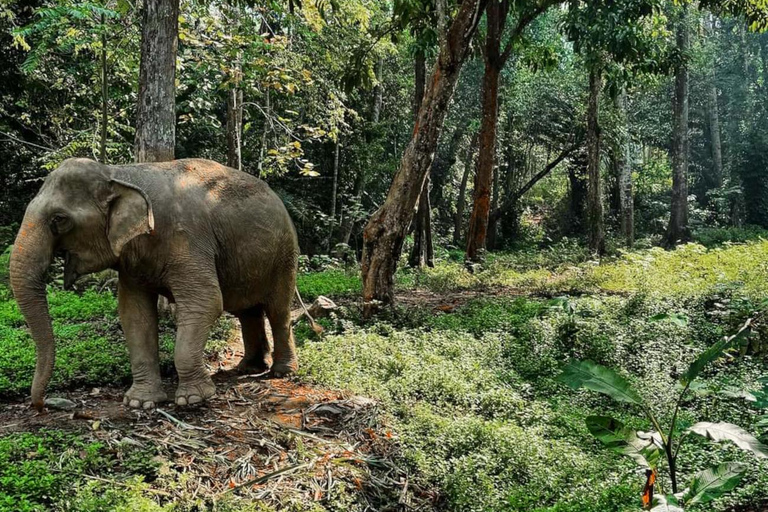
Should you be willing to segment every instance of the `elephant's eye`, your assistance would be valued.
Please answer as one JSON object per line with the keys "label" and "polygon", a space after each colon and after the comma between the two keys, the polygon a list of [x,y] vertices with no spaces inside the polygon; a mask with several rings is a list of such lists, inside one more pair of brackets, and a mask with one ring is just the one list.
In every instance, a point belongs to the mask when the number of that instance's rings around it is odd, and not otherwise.
{"label": "elephant's eye", "polygon": [[50,227],[54,235],[62,234],[70,229],[71,223],[69,218],[63,214],[57,214],[59,213],[53,215],[50,222]]}

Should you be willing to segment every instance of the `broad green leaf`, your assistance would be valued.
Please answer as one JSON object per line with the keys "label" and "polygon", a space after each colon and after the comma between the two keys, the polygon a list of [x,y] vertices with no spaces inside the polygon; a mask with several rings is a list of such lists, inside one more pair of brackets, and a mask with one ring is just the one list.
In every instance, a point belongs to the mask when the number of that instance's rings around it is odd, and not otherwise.
{"label": "broad green leaf", "polygon": [[632,458],[639,466],[656,469],[661,453],[650,435],[646,440],[640,438],[635,431],[627,427],[619,421],[607,416],[588,416],[585,421],[589,432],[608,448],[616,452]]}
{"label": "broad green leaf", "polygon": [[574,389],[585,388],[605,394],[618,401],[630,403],[643,406],[642,399],[626,379],[607,367],[588,361],[572,361],[564,368],[562,373],[556,379]]}
{"label": "broad green leaf", "polygon": [[743,399],[749,402],[757,402],[758,398],[754,393],[731,386],[728,386],[721,390],[721,394],[726,397]]}
{"label": "broad green leaf", "polygon": [[696,360],[692,362],[685,374],[681,378],[681,382],[685,385],[690,384],[701,372],[707,365],[722,355],[725,351],[733,346],[744,337],[748,336],[751,331],[751,320],[750,318],[735,335],[722,339],[711,346],[701,354]]}
{"label": "broad green leaf", "polygon": [[768,446],[763,444],[748,432],[736,425],[729,423],[721,423],[699,422],[690,427],[688,430],[715,441],[731,441],[743,450],[750,451],[760,458],[768,458]]}
{"label": "broad green leaf", "polygon": [[669,495],[658,495],[654,496],[654,505],[652,509],[651,507],[651,512],[684,512],[683,508],[679,506],[679,502],[675,495],[667,494]]}
{"label": "broad green leaf", "polygon": [[735,487],[740,482],[743,475],[747,468],[746,464],[732,462],[723,464],[711,469],[705,470],[698,473],[692,479],[685,501],[686,506],[707,503],[721,496]]}
{"label": "broad green leaf", "polygon": [[662,313],[651,316],[648,320],[652,322],[669,321],[679,326],[684,327],[688,325],[688,319],[685,315],[674,313]]}

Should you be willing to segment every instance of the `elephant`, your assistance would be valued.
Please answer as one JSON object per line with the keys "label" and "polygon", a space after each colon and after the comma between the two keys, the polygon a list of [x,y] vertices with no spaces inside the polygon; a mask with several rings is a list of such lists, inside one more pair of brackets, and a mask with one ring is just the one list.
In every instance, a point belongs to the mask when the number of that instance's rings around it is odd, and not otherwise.
{"label": "elephant", "polygon": [[[46,177],[40,190],[28,205],[10,257],[10,285],[35,342],[37,355],[32,390],[32,405],[41,412],[44,408],[44,395],[54,367],[55,345],[45,290],[45,275],[56,254],[64,257],[64,285],[70,288],[80,276],[110,268],[118,271],[118,313],[128,346],[133,384],[123,398],[128,407],[148,409],[168,399],[161,385],[158,349],[158,296],[163,296],[176,305],[177,330],[173,361],[179,378],[174,402],[179,406],[203,402],[215,394],[215,386],[204,364],[204,348],[210,329],[224,310],[233,314],[241,322],[245,354],[237,370],[258,374],[270,370],[275,378],[294,373],[298,368],[290,311],[296,280],[299,250],[295,228],[283,203],[265,182],[249,174],[203,159],[185,159],[167,162],[124,165],[105,165],[89,159],[69,158]],[[265,332],[265,315],[271,326],[274,341],[271,345]]]}

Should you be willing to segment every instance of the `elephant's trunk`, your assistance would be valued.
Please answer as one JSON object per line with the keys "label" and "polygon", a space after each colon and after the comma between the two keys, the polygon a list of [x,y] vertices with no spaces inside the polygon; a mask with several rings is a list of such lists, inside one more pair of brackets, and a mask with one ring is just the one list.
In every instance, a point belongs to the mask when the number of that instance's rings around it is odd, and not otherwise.
{"label": "elephant's trunk", "polygon": [[38,411],[42,411],[44,406],[45,389],[50,380],[54,368],[55,350],[54,341],[45,288],[45,274],[53,259],[54,247],[53,236],[44,218],[28,211],[15,241],[10,261],[10,283],[20,309],[29,327],[36,345],[37,357],[35,373],[32,388],[32,404]]}

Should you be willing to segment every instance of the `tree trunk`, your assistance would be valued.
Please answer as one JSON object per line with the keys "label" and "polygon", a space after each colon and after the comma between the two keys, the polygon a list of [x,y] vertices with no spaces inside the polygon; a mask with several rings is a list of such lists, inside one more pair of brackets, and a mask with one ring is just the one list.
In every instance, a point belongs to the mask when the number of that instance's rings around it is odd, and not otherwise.
{"label": "tree trunk", "polygon": [[720,188],[723,184],[723,166],[722,149],[720,128],[718,106],[718,91],[715,83],[714,66],[710,76],[711,82],[708,88],[708,102],[707,106],[713,167],[712,172],[712,188]]}
{"label": "tree trunk", "polygon": [[487,249],[492,251],[496,249],[497,231],[499,216],[494,216],[491,212],[497,211],[499,206],[500,191],[499,172],[494,172],[493,179],[491,210],[489,213],[488,229],[487,236]]}
{"label": "tree trunk", "polygon": [[511,4],[510,0],[494,0],[488,4],[486,16],[487,29],[485,38],[484,53],[485,68],[482,91],[483,110],[481,123],[480,144],[480,154],[477,167],[473,197],[473,209],[470,219],[466,253],[466,260],[470,262],[478,262],[484,259],[490,211],[491,187],[494,172],[497,128],[498,120],[498,98],[499,76],[524,29],[540,14],[555,2],[543,1],[530,10],[522,11],[518,17],[517,23],[502,50],[501,44]]}
{"label": "tree trunk", "polygon": [[430,175],[431,186],[430,199],[433,217],[435,217],[435,211],[437,211],[437,220],[436,225],[440,225],[447,226],[453,223],[453,215],[450,214],[450,208],[444,195],[445,185],[451,176],[451,172],[457,159],[457,154],[464,136],[468,123],[464,122],[457,126],[452,135],[451,140],[446,151],[437,151]]}
{"label": "tree trunk", "polygon": [[227,165],[232,168],[242,171],[242,127],[243,105],[243,94],[242,89],[234,88],[228,91],[227,112]]}
{"label": "tree trunk", "polygon": [[364,315],[369,318],[376,310],[379,303],[388,304],[394,301],[393,280],[407,227],[431,166],[438,140],[453,92],[483,10],[489,0],[463,0],[444,40],[440,40],[440,51],[425,93],[411,140],[407,146],[384,203],[371,217],[364,231],[362,268]]}
{"label": "tree trunk", "polygon": [[584,155],[582,152],[568,168],[569,190],[569,201],[568,206],[569,212],[565,232],[569,235],[584,235],[584,230],[585,218],[588,189],[586,177],[586,173],[587,163]]}
{"label": "tree trunk", "polygon": [[259,177],[263,177],[263,167],[266,156],[267,148],[267,139],[270,129],[270,119],[269,119],[271,108],[271,96],[270,89],[266,88],[265,96],[264,115],[263,125],[259,153],[259,160],[257,165],[258,175]]}
{"label": "tree trunk", "polygon": [[[419,199],[415,222],[414,237],[414,244],[409,259],[409,266],[413,267],[434,266],[434,251],[432,246],[431,223],[431,209],[429,193],[430,178],[427,174]],[[426,77],[426,60],[423,50],[418,50],[415,57],[414,123],[417,121],[424,94]]]}
{"label": "tree trunk", "polygon": [[589,70],[589,95],[587,129],[588,179],[588,196],[587,213],[589,232],[589,248],[595,254],[602,255],[605,251],[604,228],[602,194],[602,186],[600,176],[600,142],[601,136],[599,122],[599,101],[602,88],[602,70],[594,63]]}
{"label": "tree trunk", "polygon": [[383,88],[381,83],[383,75],[383,71],[384,61],[383,57],[379,57],[376,68],[375,75],[376,73],[377,82],[374,88],[374,98],[372,112],[372,122],[377,123],[379,122],[383,101]]}
{"label": "tree trunk", "polygon": [[337,137],[334,146],[334,152],[333,175],[331,202],[329,235],[328,233],[327,249],[330,254],[332,241],[336,223],[336,211],[338,182],[339,166],[340,152],[340,143]]}
{"label": "tree trunk", "polygon": [[688,65],[687,61],[689,42],[686,13],[687,9],[684,4],[682,13],[676,29],[676,40],[677,50],[683,59],[675,67],[675,88],[673,100],[673,137],[671,150],[673,181],[670,219],[665,238],[665,246],[671,247],[682,241],[687,241],[689,237],[688,222],[688,186],[687,182],[688,168],[688,126],[689,108],[688,85]]}
{"label": "tree trunk", "polygon": [[619,198],[619,208],[621,232],[625,240],[627,247],[631,248],[634,243],[634,205],[631,158],[630,151],[631,145],[627,131],[628,127],[627,116],[627,91],[623,88],[616,98],[616,107],[619,114],[622,133],[618,140],[617,146],[614,150],[614,156],[616,160]]}
{"label": "tree trunk", "polygon": [[179,0],[155,0],[144,3],[143,16],[137,122],[135,140],[135,157],[137,162],[148,162],[174,160],[175,132],[175,77],[178,34]]}
{"label": "tree trunk", "polygon": [[476,133],[471,139],[468,146],[463,172],[458,195],[456,211],[454,221],[453,244],[458,247],[462,243],[461,231],[466,201],[466,192],[470,171],[473,166],[474,156],[478,138]]}
{"label": "tree trunk", "polygon": [[105,14],[101,14],[101,27],[102,31],[101,36],[101,93],[101,116],[100,139],[100,162],[107,165],[107,156],[106,151],[108,130],[108,76],[107,53],[107,40]]}
{"label": "tree trunk", "polygon": [[497,117],[498,113],[498,87],[500,71],[495,65],[486,63],[482,91],[483,111],[480,132],[480,144],[473,196],[473,208],[469,223],[469,231],[467,237],[466,260],[472,262],[478,262],[483,260],[486,246],[486,240],[491,202],[491,189],[495,159]]}

